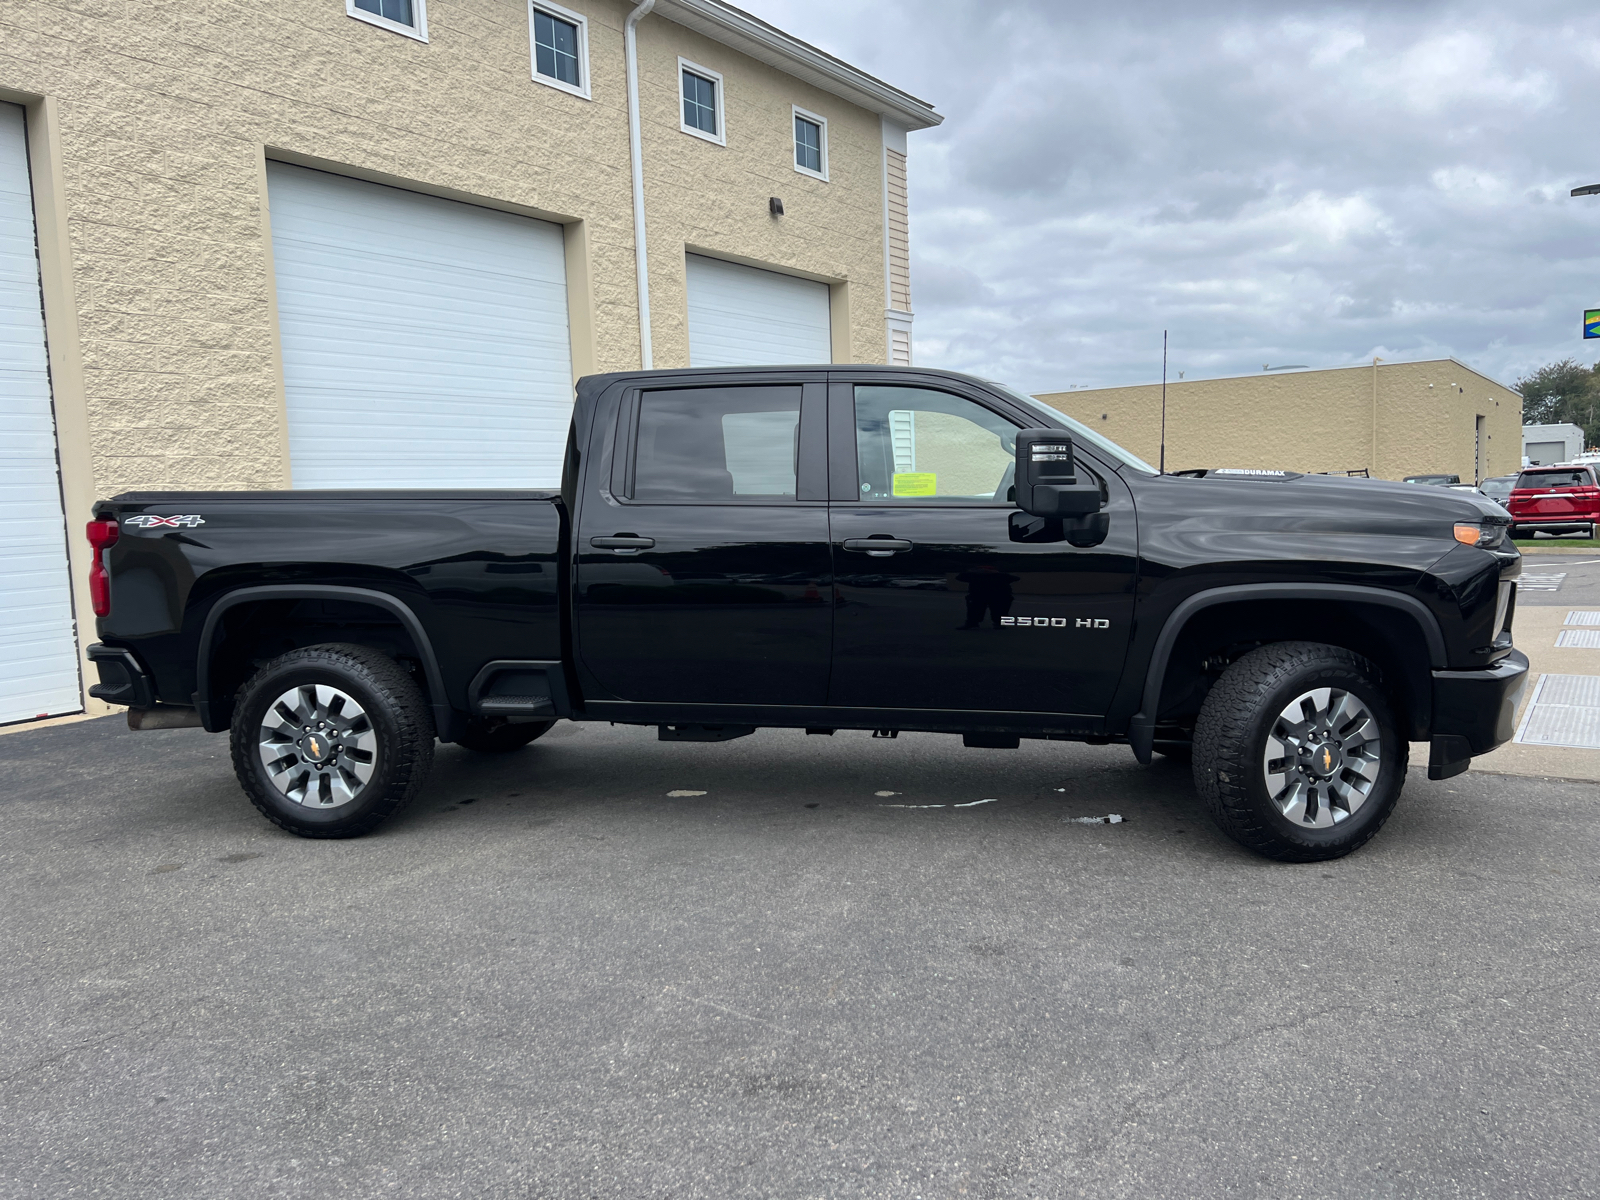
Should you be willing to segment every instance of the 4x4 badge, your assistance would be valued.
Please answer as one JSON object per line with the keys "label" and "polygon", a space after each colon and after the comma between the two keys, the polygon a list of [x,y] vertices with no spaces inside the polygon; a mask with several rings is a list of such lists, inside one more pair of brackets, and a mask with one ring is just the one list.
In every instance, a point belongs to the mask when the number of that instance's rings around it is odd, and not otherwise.
{"label": "4x4 badge", "polygon": [[172,527],[194,527],[204,523],[204,519],[198,515],[159,516],[155,515],[138,515],[124,519],[122,523],[143,528]]}

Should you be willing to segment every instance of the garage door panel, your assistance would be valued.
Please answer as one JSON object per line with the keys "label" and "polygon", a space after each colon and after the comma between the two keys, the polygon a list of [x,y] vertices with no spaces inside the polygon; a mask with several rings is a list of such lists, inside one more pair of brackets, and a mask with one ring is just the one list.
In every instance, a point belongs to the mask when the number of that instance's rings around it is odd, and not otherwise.
{"label": "garage door panel", "polygon": [[0,102],[0,502],[7,516],[0,528],[0,660],[0,723],[81,710],[78,665],[53,413],[50,393],[22,109]]}
{"label": "garage door panel", "polygon": [[443,486],[500,487],[553,486],[558,483],[572,398],[563,231],[550,223],[275,163],[269,168],[274,255],[294,484],[303,487]]}
{"label": "garage door panel", "polygon": [[775,365],[831,362],[830,290],[826,284],[698,255],[686,256],[691,366]]}

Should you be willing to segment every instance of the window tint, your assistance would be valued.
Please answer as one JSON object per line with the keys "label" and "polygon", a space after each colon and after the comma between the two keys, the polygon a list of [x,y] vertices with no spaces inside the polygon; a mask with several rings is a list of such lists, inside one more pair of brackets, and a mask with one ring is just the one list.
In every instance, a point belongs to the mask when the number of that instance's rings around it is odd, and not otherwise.
{"label": "window tint", "polygon": [[716,114],[715,82],[685,69],[682,73],[684,124],[715,136],[718,132]]}
{"label": "window tint", "polygon": [[818,123],[797,115],[794,119],[795,125],[795,142],[796,164],[804,169],[822,173],[822,129]]}
{"label": "window tint", "polygon": [[1524,472],[1519,478],[1516,486],[1520,488],[1553,488],[1579,486],[1591,486],[1591,482],[1587,469],[1573,469],[1550,471]]}
{"label": "window tint", "polygon": [[535,70],[540,74],[577,87],[582,86],[579,76],[579,33],[576,25],[545,12],[534,9]]}
{"label": "window tint", "polygon": [[855,388],[856,437],[861,500],[921,502],[948,500],[1006,503],[1013,482],[1016,426],[1012,422],[967,399],[939,391],[906,387],[861,385]]}
{"label": "window tint", "polygon": [[640,401],[631,498],[643,502],[706,502],[748,500],[783,501],[795,498],[801,388],[797,386],[645,392]]}
{"label": "window tint", "polygon": [[398,24],[409,26],[414,25],[412,6],[411,0],[354,0],[355,7]]}

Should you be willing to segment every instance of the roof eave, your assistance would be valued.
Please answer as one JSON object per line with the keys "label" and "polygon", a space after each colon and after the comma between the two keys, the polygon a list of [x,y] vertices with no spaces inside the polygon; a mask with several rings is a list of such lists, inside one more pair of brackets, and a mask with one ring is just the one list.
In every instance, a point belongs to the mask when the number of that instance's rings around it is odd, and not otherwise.
{"label": "roof eave", "polygon": [[944,119],[929,104],[875,78],[720,0],[662,0],[655,11],[660,15],[808,83],[915,130],[938,126]]}

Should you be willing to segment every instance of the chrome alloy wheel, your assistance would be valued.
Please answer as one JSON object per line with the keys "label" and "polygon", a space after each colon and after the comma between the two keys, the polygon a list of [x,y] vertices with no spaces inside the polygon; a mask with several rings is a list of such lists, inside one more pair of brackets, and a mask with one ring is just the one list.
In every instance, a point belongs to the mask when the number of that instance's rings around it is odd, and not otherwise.
{"label": "chrome alloy wheel", "polygon": [[1371,793],[1379,777],[1382,746],[1378,723],[1365,703],[1351,692],[1325,687],[1307,691],[1289,703],[1276,718],[1266,740],[1263,763],[1267,792],[1280,812],[1291,821],[1308,827],[1329,828],[1354,816]]}
{"label": "chrome alloy wheel", "polygon": [[377,737],[367,714],[349,694],[324,684],[304,684],[285,692],[269,707],[261,722],[258,744],[261,759],[274,786],[292,802],[309,808],[332,809],[353,801],[373,774],[377,764]]}

